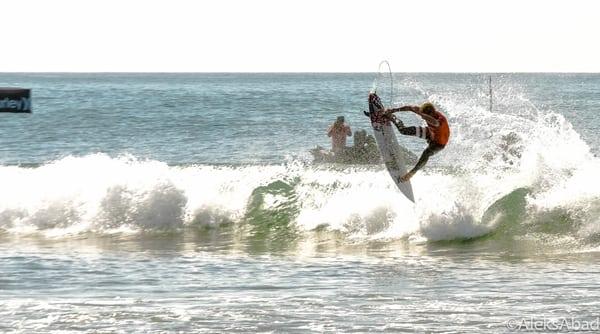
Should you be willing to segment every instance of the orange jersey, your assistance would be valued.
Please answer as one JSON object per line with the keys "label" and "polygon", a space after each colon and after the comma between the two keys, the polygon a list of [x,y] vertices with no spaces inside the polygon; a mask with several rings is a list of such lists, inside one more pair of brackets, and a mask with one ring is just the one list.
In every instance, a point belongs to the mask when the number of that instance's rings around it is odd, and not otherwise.
{"label": "orange jersey", "polygon": [[428,128],[430,132],[433,143],[434,142],[441,145],[446,145],[449,139],[450,133],[448,122],[445,116],[441,112],[436,111],[433,116],[439,123],[438,127],[432,124],[428,123]]}

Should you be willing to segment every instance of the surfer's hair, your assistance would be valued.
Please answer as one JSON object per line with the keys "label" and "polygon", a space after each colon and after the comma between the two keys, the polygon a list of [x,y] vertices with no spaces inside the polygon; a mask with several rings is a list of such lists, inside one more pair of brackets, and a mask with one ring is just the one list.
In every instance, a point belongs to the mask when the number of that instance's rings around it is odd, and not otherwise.
{"label": "surfer's hair", "polygon": [[422,112],[427,113],[425,114],[430,114],[434,112],[435,112],[435,108],[433,104],[429,102],[425,102],[427,103],[423,103],[420,108]]}

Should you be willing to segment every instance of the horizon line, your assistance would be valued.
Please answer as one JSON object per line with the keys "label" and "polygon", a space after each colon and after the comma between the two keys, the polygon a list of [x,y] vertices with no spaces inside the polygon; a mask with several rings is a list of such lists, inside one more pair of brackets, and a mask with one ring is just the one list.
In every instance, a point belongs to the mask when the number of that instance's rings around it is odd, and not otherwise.
{"label": "horizon line", "polygon": [[[380,73],[376,71],[0,71],[3,74],[369,74]],[[595,72],[591,71],[528,71],[501,71],[497,72],[491,71],[394,71],[391,73],[420,74],[600,74],[600,71]]]}

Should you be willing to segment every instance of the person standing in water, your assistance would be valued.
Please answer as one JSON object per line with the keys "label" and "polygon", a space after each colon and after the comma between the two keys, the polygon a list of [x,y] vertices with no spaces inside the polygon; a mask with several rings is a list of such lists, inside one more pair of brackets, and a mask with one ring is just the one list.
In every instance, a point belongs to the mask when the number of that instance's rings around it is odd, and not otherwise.
{"label": "person standing in water", "polygon": [[350,126],[345,123],[344,116],[338,116],[336,120],[329,128],[327,134],[332,140],[332,150],[335,155],[339,155],[343,153],[346,148],[346,137],[352,136],[352,132]]}
{"label": "person standing in water", "polygon": [[[444,149],[449,140],[450,132],[449,125],[446,117],[441,112],[437,111],[432,103],[427,102],[419,106],[411,106],[409,105],[397,108],[385,109],[384,114],[389,115],[392,121],[398,129],[401,134],[411,136],[415,136],[424,139],[428,142],[428,146],[424,151],[413,169],[400,178],[400,182],[405,182],[411,179],[419,169],[421,169],[428,161],[429,157]],[[404,127],[403,122],[399,120],[392,114],[399,111],[411,111],[420,116],[427,123],[426,127],[414,126],[408,127]]]}

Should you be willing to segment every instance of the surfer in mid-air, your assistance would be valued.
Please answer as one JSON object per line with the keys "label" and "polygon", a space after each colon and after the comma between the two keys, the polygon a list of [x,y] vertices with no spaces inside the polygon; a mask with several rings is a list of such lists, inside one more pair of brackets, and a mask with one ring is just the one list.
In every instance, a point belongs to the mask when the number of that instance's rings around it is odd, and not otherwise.
{"label": "surfer in mid-air", "polygon": [[[425,165],[430,157],[443,149],[448,142],[450,132],[448,122],[446,118],[441,112],[437,111],[432,103],[427,102],[419,106],[413,106],[409,105],[397,108],[384,109],[384,114],[389,116],[391,120],[398,129],[401,134],[411,136],[415,136],[424,139],[428,142],[428,146],[423,152],[414,168],[400,178],[400,182],[407,182],[420,169]],[[400,111],[411,111],[420,116],[427,123],[426,127],[415,126],[405,127],[402,121],[396,118],[393,114]]]}

